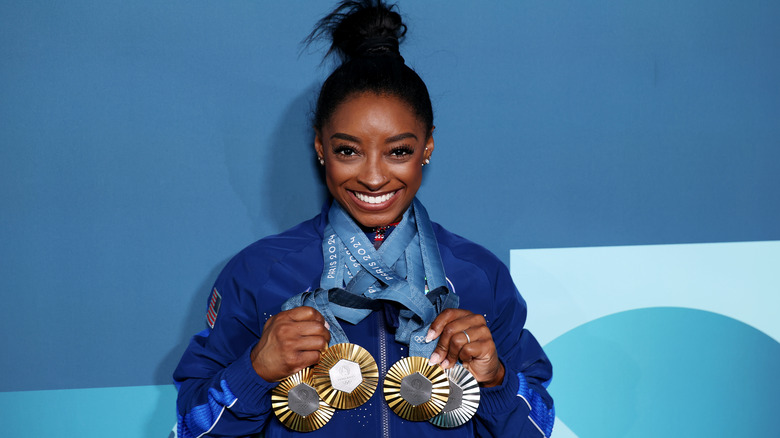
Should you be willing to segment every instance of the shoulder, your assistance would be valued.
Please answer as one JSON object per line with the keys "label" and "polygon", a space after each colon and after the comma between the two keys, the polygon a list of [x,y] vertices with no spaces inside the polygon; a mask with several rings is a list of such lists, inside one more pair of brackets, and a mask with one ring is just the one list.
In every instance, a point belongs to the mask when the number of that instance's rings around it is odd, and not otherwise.
{"label": "shoulder", "polygon": [[231,279],[233,281],[245,279],[256,285],[264,283],[273,270],[284,269],[287,265],[291,271],[300,264],[315,265],[321,270],[322,263],[311,259],[322,256],[320,248],[322,239],[323,227],[322,214],[303,222],[281,233],[265,237],[251,244],[239,252],[230,260],[221,273],[220,278],[224,280]]}
{"label": "shoulder", "polygon": [[489,315],[495,312],[496,304],[517,294],[508,269],[498,257],[482,246],[463,237],[444,229],[441,225],[434,223],[433,227],[438,241],[440,253],[450,287],[461,299],[461,307],[466,308],[474,312]]}
{"label": "shoulder", "polygon": [[323,230],[318,226],[319,216],[303,222],[281,233],[265,237],[251,244],[238,253],[237,257],[254,257],[264,259],[268,261],[275,261],[288,255],[301,251],[313,243],[317,244],[317,242],[322,240]]}
{"label": "shoulder", "polygon": [[469,265],[475,269],[481,271],[486,275],[493,277],[501,270],[506,268],[502,261],[494,254],[484,247],[474,242],[447,230],[439,224],[434,222],[433,228],[437,238],[442,257],[445,262]]}
{"label": "shoulder", "polygon": [[521,328],[525,320],[525,304],[516,287],[507,266],[494,254],[482,246],[454,233],[448,231],[434,222],[434,231],[437,237],[443,264],[452,289],[460,298],[460,307],[483,315],[491,328],[506,316],[502,316],[507,309],[511,309],[512,317]]}

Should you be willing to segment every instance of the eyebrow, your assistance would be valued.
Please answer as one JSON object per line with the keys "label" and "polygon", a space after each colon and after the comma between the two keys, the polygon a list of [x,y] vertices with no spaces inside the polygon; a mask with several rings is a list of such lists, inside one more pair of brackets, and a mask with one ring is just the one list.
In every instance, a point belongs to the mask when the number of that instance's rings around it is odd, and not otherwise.
{"label": "eyebrow", "polygon": [[[388,137],[385,141],[386,144],[397,142],[408,138],[412,138],[418,141],[418,138],[415,134],[410,132],[400,134]],[[334,139],[339,139],[353,142],[360,143],[360,139],[354,136],[344,133],[335,133],[329,138]]]}
{"label": "eyebrow", "polygon": [[358,143],[360,143],[360,140],[356,137],[343,133],[335,133],[330,137],[331,141],[333,139],[339,139],[353,142]]}
{"label": "eyebrow", "polygon": [[390,137],[385,140],[385,143],[392,143],[400,141],[408,138],[412,138],[416,140],[419,138],[414,134],[410,132],[407,132]]}

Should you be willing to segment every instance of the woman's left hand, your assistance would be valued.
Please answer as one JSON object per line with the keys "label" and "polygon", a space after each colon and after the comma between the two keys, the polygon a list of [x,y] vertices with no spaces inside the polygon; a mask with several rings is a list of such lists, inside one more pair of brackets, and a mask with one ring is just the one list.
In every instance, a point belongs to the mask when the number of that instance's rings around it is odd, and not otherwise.
{"label": "woman's left hand", "polygon": [[463,309],[445,309],[432,323],[426,339],[429,343],[438,336],[438,343],[430,359],[431,364],[439,364],[446,369],[450,368],[459,360],[484,388],[502,384],[505,370],[498,357],[490,330],[487,326],[484,317]]}

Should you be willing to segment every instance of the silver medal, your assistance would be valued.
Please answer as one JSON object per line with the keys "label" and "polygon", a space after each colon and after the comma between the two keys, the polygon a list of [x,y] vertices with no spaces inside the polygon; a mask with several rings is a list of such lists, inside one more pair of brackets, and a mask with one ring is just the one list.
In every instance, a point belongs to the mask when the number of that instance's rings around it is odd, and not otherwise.
{"label": "silver medal", "polygon": [[453,428],[464,424],[470,420],[476,412],[478,408],[480,400],[480,389],[477,381],[471,373],[460,364],[457,364],[452,368],[445,371],[449,380],[450,390],[449,397],[447,403],[439,414],[428,421],[435,425],[444,428]]}

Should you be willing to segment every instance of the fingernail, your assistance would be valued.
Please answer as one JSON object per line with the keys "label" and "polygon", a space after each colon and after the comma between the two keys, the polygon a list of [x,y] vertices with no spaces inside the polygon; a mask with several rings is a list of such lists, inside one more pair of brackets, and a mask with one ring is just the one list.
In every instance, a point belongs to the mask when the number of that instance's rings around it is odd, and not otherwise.
{"label": "fingernail", "polygon": [[441,363],[441,367],[444,368],[448,368],[446,367],[450,366],[450,361],[446,359],[443,360],[445,361]]}
{"label": "fingernail", "polygon": [[326,320],[324,323],[325,328],[329,330],[330,328],[330,326]]}
{"label": "fingernail", "polygon": [[426,336],[425,341],[426,343],[430,343],[435,337],[435,333],[433,330],[429,330]]}
{"label": "fingernail", "polygon": [[430,358],[429,361],[429,366],[432,366],[438,363],[439,360],[441,359],[439,354],[437,353],[433,353]]}

